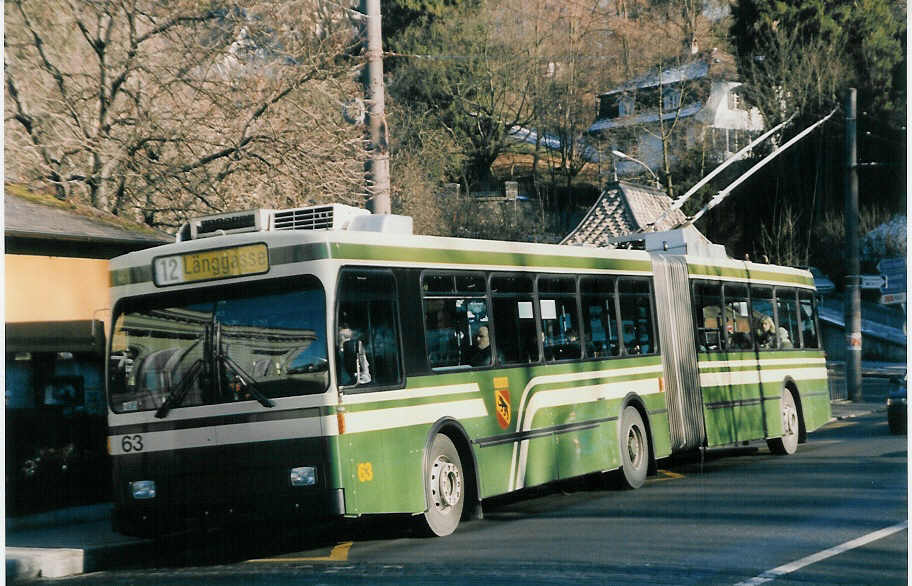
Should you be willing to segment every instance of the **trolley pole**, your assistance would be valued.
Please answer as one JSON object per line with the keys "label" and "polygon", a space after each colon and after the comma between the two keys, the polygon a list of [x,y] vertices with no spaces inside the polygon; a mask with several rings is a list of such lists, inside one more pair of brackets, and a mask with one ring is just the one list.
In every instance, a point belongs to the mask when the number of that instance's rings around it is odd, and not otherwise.
{"label": "trolley pole", "polygon": [[860,275],[858,228],[858,212],[859,190],[857,167],[856,94],[856,88],[849,88],[845,98],[845,240],[847,259],[847,271],[844,310],[844,316],[846,340],[846,381],[849,399],[855,402],[862,401],[862,374],[861,365],[862,345],[861,322]]}
{"label": "trolley pole", "polygon": [[367,59],[367,73],[365,77],[365,90],[368,107],[369,139],[369,150],[370,154],[368,191],[370,195],[369,207],[374,214],[391,214],[388,133],[385,115],[385,100],[383,78],[383,66],[380,0],[361,0],[361,12],[366,15]]}

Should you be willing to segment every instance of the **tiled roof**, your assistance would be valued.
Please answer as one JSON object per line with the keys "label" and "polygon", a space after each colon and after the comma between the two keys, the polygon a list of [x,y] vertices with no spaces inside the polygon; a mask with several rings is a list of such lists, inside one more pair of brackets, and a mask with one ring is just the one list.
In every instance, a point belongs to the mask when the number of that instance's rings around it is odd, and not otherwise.
{"label": "tiled roof", "polygon": [[[579,224],[561,243],[566,245],[609,246],[607,239],[637,232],[646,228],[672,205],[672,200],[663,191],[642,185],[620,181],[608,186],[589,210]],[[658,231],[670,229],[687,219],[680,210],[674,210],[655,227]]]}

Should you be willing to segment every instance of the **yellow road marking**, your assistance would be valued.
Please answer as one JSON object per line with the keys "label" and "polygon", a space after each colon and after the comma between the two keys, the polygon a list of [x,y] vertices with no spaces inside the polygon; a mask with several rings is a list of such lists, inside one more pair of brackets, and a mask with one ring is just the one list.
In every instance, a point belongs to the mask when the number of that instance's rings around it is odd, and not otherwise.
{"label": "yellow road marking", "polygon": [[658,470],[660,477],[654,478],[650,480],[653,482],[664,481],[668,480],[684,478],[684,475],[666,470]]}
{"label": "yellow road marking", "polygon": [[247,560],[247,563],[305,562],[322,561],[347,561],[349,551],[354,542],[344,542],[334,546],[328,556],[304,557],[283,557],[256,559]]}
{"label": "yellow road marking", "polygon": [[831,423],[827,426],[829,429],[833,429],[851,426],[857,425],[859,422],[851,421],[838,421]]}

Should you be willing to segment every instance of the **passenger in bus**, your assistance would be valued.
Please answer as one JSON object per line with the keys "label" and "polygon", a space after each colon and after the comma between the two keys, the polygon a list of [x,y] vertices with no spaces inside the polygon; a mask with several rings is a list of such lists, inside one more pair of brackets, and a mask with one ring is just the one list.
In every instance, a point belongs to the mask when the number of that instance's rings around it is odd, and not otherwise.
{"label": "passenger in bus", "polygon": [[769,316],[764,314],[759,317],[755,331],[758,344],[761,349],[772,349],[776,348],[776,340],[775,325],[773,319]]}
{"label": "passenger in bus", "polygon": [[471,347],[466,360],[471,366],[478,366],[489,365],[491,361],[491,356],[490,335],[488,326],[482,326],[479,327],[475,334],[473,346]]}
{"label": "passenger in bus", "polygon": [[338,332],[340,362],[343,366],[340,370],[340,385],[366,384],[371,382],[370,368],[365,347],[360,335],[351,329],[347,323],[343,323]]}
{"label": "passenger in bus", "polygon": [[783,327],[779,327],[777,334],[778,347],[782,349],[790,349],[794,348],[793,342],[790,340],[790,336],[788,331]]}

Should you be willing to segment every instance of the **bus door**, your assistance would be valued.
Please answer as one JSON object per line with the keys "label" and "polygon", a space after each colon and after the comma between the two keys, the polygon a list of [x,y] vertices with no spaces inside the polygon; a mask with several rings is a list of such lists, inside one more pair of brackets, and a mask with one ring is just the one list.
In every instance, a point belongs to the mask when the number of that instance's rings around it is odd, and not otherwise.
{"label": "bus door", "polygon": [[[734,353],[734,346],[740,342],[736,335],[740,326],[736,315],[740,309],[734,301],[735,295],[727,304],[723,296],[723,285],[714,281],[694,281],[692,289],[697,353],[706,437],[709,446],[733,443],[736,439],[732,389],[732,372],[730,366],[730,353]],[[749,325],[746,330],[749,336]]]}

